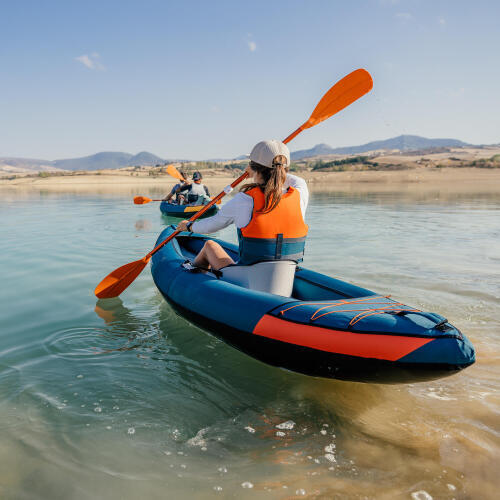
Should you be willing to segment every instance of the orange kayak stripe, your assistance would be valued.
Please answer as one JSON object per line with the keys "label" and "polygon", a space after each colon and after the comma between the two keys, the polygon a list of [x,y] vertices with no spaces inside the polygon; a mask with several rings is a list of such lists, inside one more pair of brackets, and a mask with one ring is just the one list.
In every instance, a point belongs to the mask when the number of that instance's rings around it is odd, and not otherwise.
{"label": "orange kayak stripe", "polygon": [[189,206],[185,207],[184,212],[185,213],[192,212],[196,212],[201,210],[204,206],[203,205],[201,206]]}
{"label": "orange kayak stripe", "polygon": [[283,320],[270,315],[264,315],[254,328],[253,334],[293,344],[328,352],[367,358],[395,361],[433,340],[414,337],[391,335],[366,334],[332,330],[320,327],[299,324]]}

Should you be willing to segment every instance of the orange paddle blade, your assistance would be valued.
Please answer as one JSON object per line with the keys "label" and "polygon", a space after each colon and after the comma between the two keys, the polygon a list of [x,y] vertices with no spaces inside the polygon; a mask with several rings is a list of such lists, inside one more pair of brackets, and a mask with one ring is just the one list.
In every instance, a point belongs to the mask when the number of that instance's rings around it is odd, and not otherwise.
{"label": "orange paddle blade", "polygon": [[316,125],[330,117],[348,106],[371,90],[373,86],[373,81],[370,74],[365,69],[357,69],[344,77],[333,86],[329,90],[320,101],[312,113],[308,121],[302,125],[303,129],[309,128]]}
{"label": "orange paddle blade", "polygon": [[135,197],[134,198],[134,204],[145,204],[150,202],[153,201],[153,200],[147,197],[141,196],[137,196]]}
{"label": "orange paddle blade", "polygon": [[117,297],[129,286],[142,271],[150,260],[150,255],[138,260],[127,264],[116,269],[102,280],[95,289],[95,294],[99,299]]}
{"label": "orange paddle blade", "polygon": [[173,176],[173,177],[183,181],[185,180],[184,178],[178,170],[171,164],[169,165],[168,165],[166,170],[169,175]]}

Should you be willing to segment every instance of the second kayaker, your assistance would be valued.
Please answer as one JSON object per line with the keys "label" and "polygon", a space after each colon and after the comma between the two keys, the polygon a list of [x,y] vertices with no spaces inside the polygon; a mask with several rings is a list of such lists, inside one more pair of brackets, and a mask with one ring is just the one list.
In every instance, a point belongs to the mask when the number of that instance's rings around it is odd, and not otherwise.
{"label": "second kayaker", "polygon": [[[290,153],[288,147],[279,140],[268,140],[257,143],[250,155],[250,162],[246,170],[253,179],[252,183],[244,185],[236,196],[224,205],[215,216],[202,220],[191,222],[184,220],[178,226],[179,230],[210,234],[233,224],[237,226],[239,243],[239,265],[248,265],[263,261],[284,260],[293,260],[298,262],[302,260],[308,228],[304,221],[309,195],[307,185],[304,179],[287,173],[290,162]],[[216,241],[208,240],[193,262],[195,267],[219,269],[236,263]]]}
{"label": "second kayaker", "polygon": [[[175,196],[175,201],[177,204],[181,204],[180,201],[185,197],[180,194],[183,189],[189,187],[189,182],[182,180],[182,181],[174,185],[170,192],[163,200],[172,203],[170,200]],[[181,169],[179,172],[183,179],[188,179],[186,175]]]}
{"label": "second kayaker", "polygon": [[183,204],[194,205],[203,205],[209,203],[211,199],[210,194],[208,189],[202,182],[202,174],[198,171],[193,172],[192,180],[193,182],[189,183],[181,189],[180,195],[184,196]]}

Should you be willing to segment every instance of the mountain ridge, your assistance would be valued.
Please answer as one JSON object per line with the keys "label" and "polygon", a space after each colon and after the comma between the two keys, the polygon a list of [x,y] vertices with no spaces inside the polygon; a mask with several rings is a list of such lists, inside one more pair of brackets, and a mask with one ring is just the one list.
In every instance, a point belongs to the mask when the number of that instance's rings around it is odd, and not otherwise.
{"label": "mountain ridge", "polygon": [[[83,157],[52,160],[34,159],[18,157],[0,157],[0,171],[15,173],[35,173],[45,171],[59,171],[63,170],[70,171],[83,170],[90,171],[106,169],[115,169],[139,165],[153,166],[159,164],[163,164],[169,161],[146,151],[142,151],[134,155],[123,152],[106,151]],[[362,145],[333,148],[326,143],[318,144],[312,148],[291,152],[292,160],[302,160],[308,158],[329,155],[343,155],[358,154],[376,150],[396,150],[403,151],[422,150],[439,147],[464,147],[472,145],[456,139],[431,139],[414,135],[402,135],[388,139],[370,142]],[[240,155],[232,160],[240,160],[248,158],[248,155]],[[221,159],[217,161],[232,161]]]}
{"label": "mountain ridge", "polygon": [[135,156],[129,153],[108,151],[96,153],[92,155],[82,157],[53,160],[48,160],[14,157],[0,157],[0,170],[16,172],[28,171],[34,173],[42,171],[72,171],[83,170],[90,171],[106,169],[116,169],[130,166],[143,165],[152,166],[165,163],[166,160],[146,151],[139,152]]}
{"label": "mountain ridge", "polygon": [[406,151],[418,150],[439,147],[462,147],[471,146],[471,144],[455,139],[442,138],[432,139],[414,135],[402,135],[388,139],[375,141],[356,146],[350,146],[333,148],[327,144],[318,144],[312,148],[303,150],[299,150],[291,153],[292,160],[300,160],[311,157],[325,155],[332,155],[336,154],[340,155],[364,153],[370,151],[384,149]]}

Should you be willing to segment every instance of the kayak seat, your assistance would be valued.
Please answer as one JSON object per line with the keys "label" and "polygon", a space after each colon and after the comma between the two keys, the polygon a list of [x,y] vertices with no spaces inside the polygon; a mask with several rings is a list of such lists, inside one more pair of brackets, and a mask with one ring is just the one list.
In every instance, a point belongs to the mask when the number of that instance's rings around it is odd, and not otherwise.
{"label": "kayak seat", "polygon": [[232,265],[219,269],[222,273],[221,280],[252,290],[260,291],[282,296],[287,297],[291,297],[294,282],[296,266],[296,262],[289,260],[282,260],[280,261],[268,261],[260,262],[250,265]]}

